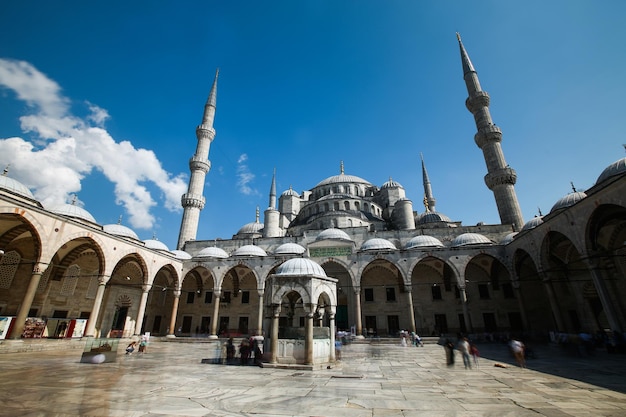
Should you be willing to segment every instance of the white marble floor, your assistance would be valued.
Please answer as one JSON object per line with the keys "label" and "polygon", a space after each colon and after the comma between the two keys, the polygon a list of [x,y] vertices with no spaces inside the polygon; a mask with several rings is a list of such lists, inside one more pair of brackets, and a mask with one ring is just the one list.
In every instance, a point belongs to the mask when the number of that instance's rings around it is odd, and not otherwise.
{"label": "white marble floor", "polygon": [[[626,416],[626,356],[598,352],[594,357],[582,358],[561,355],[555,347],[536,348],[538,358],[529,361],[527,370],[515,367],[502,344],[481,346],[482,357],[478,368],[465,371],[459,357],[455,368],[445,366],[443,349],[435,344],[417,348],[392,345],[353,344],[345,347],[340,367],[314,371],[202,364],[200,360],[210,356],[208,343],[151,342],[147,355],[119,355],[116,362],[99,364],[80,363],[80,351],[0,354],[0,416],[277,416],[380,417],[507,416]],[[494,363],[505,364],[506,368],[495,367]]]}

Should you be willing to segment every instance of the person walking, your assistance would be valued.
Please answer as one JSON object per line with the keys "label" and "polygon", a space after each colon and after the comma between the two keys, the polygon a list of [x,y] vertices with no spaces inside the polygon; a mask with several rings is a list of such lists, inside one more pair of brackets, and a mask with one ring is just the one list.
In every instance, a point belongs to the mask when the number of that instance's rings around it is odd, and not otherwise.
{"label": "person walking", "polygon": [[466,369],[471,369],[470,350],[470,344],[467,338],[468,337],[464,337],[462,338],[461,338],[457,345],[457,349],[458,349],[462,356],[465,368]]}
{"label": "person walking", "polygon": [[477,347],[474,343],[470,343],[470,355],[472,356],[474,363],[474,364],[478,369],[479,363],[479,351]]}
{"label": "person walking", "polygon": [[524,344],[520,341],[515,339],[511,339],[509,343],[510,349],[518,364],[521,368],[526,368],[525,359]]}

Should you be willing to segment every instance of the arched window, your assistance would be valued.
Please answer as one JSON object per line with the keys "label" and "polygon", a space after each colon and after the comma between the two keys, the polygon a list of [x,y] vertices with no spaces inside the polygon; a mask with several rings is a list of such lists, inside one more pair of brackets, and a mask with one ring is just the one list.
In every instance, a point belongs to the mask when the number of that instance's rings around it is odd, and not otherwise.
{"label": "arched window", "polygon": [[360,211],[360,204],[359,202],[355,202],[355,210]]}
{"label": "arched window", "polygon": [[350,210],[350,205],[349,201],[345,201],[344,204],[345,210]]}
{"label": "arched window", "polygon": [[339,202],[334,202],[334,209],[335,211],[339,211],[340,210],[339,206]]}

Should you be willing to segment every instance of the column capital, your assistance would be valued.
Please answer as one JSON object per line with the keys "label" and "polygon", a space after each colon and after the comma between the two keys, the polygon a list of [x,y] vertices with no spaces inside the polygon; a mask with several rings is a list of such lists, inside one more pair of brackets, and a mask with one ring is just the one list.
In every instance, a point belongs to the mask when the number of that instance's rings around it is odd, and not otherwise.
{"label": "column capital", "polygon": [[149,292],[152,287],[152,285],[150,284],[143,284],[142,287],[142,291],[145,292]]}

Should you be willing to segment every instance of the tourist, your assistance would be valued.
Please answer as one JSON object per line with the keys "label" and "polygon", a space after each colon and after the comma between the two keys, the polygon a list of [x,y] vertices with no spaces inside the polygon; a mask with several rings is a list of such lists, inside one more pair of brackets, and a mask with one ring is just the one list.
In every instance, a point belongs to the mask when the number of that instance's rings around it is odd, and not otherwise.
{"label": "tourist", "polygon": [[135,341],[133,341],[127,346],[126,350],[126,354],[129,355],[133,353],[137,344],[137,342]]}
{"label": "tourist", "polygon": [[470,352],[470,344],[467,338],[463,337],[464,338],[461,338],[457,345],[457,349],[461,353],[463,360],[465,368],[466,369],[471,369]]}
{"label": "tourist", "polygon": [[510,349],[518,364],[521,368],[525,368],[525,359],[524,344],[520,341],[515,339],[511,339],[509,343]]}

